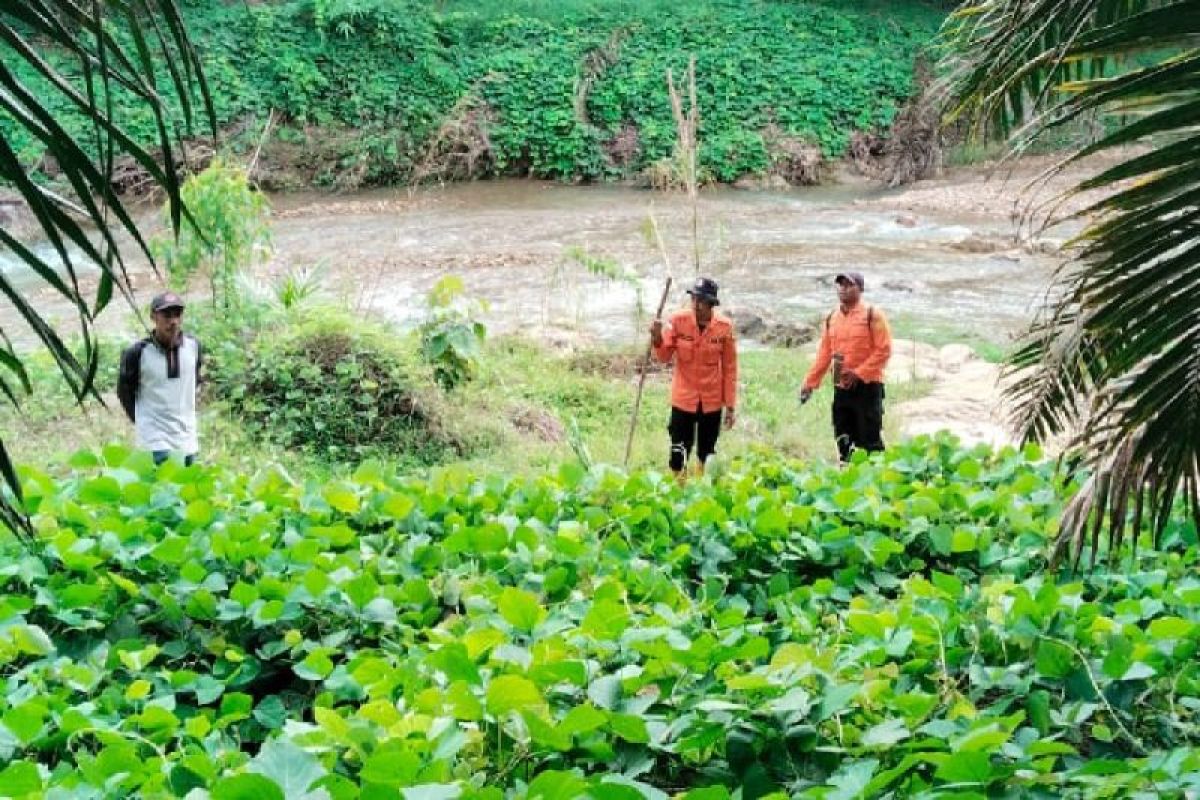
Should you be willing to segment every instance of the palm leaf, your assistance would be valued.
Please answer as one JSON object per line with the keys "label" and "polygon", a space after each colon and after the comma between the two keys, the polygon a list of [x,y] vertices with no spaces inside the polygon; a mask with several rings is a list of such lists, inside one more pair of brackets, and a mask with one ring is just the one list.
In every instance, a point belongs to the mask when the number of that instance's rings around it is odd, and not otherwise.
{"label": "palm leaf", "polygon": [[[0,66],[0,110],[23,136],[34,139],[57,162],[71,195],[65,196],[36,181],[14,151],[12,126],[0,132],[0,179],[12,184],[30,209],[56,255],[49,260],[1,229],[0,244],[14,252],[53,292],[76,308],[81,344],[77,353],[8,277],[0,274],[0,292],[16,311],[20,322],[49,350],[77,400],[98,395],[93,384],[100,355],[92,324],[117,289],[132,302],[124,260],[115,235],[122,229],[154,264],[149,247],[110,183],[116,154],[131,156],[165,192],[175,234],[187,212],[182,203],[174,161],[176,131],[192,131],[200,107],[215,138],[215,114],[199,58],[189,40],[176,0],[24,0],[0,5],[0,46],[5,50]],[[0,443],[0,523],[22,535],[26,527],[20,485],[4,443]],[[113,95],[120,90],[151,112],[158,135],[153,143],[140,142],[126,132],[114,110]],[[4,338],[0,359],[0,393],[11,403],[31,388],[21,356]],[[69,130],[49,112],[50,100],[69,103],[91,126],[83,134]],[[86,289],[78,274],[83,262],[98,268],[100,277],[94,289]],[[42,84],[36,89],[23,83],[17,65],[37,75]]]}
{"label": "palm leaf", "polygon": [[[1043,178],[1102,151],[1126,154],[1114,165],[1094,172],[1067,195],[1102,188],[1109,194],[1080,213],[1088,226],[1071,244],[1074,259],[1055,274],[1057,292],[1008,364],[1016,427],[1026,439],[1066,438],[1069,452],[1080,454],[1088,475],[1065,511],[1052,560],[1072,555],[1077,566],[1087,550],[1093,564],[1106,546],[1111,559],[1128,543],[1135,550],[1144,527],[1156,546],[1180,501],[1200,528],[1200,237],[1200,3],[1195,0],[1140,2],[1113,0],[986,0],[957,11],[944,30],[946,80],[950,114],[972,118],[978,132],[1006,135],[1017,153],[1046,132],[1087,114],[1104,114],[1110,123],[1106,136],[1056,163]],[[1121,69],[1133,54],[1140,54],[1140,67]],[[1093,65],[1089,75],[1081,75],[1082,64]]]}

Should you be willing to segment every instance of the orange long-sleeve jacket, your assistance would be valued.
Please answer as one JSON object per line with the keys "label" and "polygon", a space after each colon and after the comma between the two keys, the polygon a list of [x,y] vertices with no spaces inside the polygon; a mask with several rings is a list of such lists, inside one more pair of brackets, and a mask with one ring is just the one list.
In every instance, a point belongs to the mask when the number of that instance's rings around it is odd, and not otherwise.
{"label": "orange long-sleeve jacket", "polygon": [[860,302],[846,313],[839,307],[823,322],[821,339],[817,356],[804,382],[804,388],[815,390],[820,384],[831,363],[833,354],[843,354],[843,370],[851,370],[867,383],[883,383],[886,366],[891,356],[892,342],[890,329],[883,311]]}
{"label": "orange long-sleeve jacket", "polygon": [[709,412],[736,407],[738,364],[733,322],[715,311],[705,330],[701,333],[693,309],[685,309],[674,314],[663,329],[661,346],[654,348],[655,357],[664,363],[674,361],[674,370],[671,393],[671,404],[683,411],[694,412],[700,409]]}

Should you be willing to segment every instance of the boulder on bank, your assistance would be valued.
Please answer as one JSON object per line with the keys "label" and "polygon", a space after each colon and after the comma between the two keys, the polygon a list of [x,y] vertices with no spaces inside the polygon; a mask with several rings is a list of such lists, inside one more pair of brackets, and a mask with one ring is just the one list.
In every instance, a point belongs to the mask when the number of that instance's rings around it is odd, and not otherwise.
{"label": "boulder on bank", "polygon": [[935,346],[926,343],[903,339],[893,339],[892,355],[886,370],[886,379],[889,384],[898,384],[918,380],[932,380],[938,377],[942,370],[939,351]]}
{"label": "boulder on bank", "polygon": [[522,404],[511,408],[509,412],[509,419],[514,428],[521,433],[544,442],[557,443],[564,441],[565,437],[565,431],[561,422],[552,412],[547,409],[528,404]]}
{"label": "boulder on bank", "polygon": [[747,309],[726,312],[734,320],[738,337],[746,339],[751,339],[766,345],[784,348],[796,348],[815,340],[817,336],[817,327],[810,323],[775,320],[757,311]]}
{"label": "boulder on bank", "polygon": [[977,233],[973,233],[965,238],[950,245],[950,248],[956,251],[971,254],[991,254],[1012,249],[1015,241],[1001,237],[989,236]]}
{"label": "boulder on bank", "polygon": [[977,360],[975,352],[970,346],[960,343],[952,343],[942,347],[938,353],[938,359],[942,370],[949,372],[959,372],[968,362]]}

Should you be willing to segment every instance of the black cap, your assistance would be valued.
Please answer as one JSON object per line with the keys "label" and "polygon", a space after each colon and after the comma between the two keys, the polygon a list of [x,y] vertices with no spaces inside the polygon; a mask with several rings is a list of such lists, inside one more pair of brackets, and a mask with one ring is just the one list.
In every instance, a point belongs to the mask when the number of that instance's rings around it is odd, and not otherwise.
{"label": "black cap", "polygon": [[154,297],[150,304],[150,309],[153,314],[162,311],[173,308],[181,309],[185,308],[185,304],[182,298],[177,294],[173,292],[164,292]]}
{"label": "black cap", "polygon": [[852,271],[837,274],[835,279],[835,283],[840,283],[844,281],[850,282],[856,284],[861,290],[865,291],[865,280],[862,272]]}
{"label": "black cap", "polygon": [[692,288],[688,289],[687,293],[692,296],[705,301],[714,306],[719,305],[718,294],[719,287],[717,283],[708,278],[700,277],[696,281]]}

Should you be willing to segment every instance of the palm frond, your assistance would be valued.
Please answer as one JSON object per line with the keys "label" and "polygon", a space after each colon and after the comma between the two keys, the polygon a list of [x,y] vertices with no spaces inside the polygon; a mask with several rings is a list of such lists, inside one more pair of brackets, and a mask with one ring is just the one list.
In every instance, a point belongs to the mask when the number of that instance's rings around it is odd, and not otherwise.
{"label": "palm frond", "polygon": [[[0,229],[0,244],[12,251],[46,286],[76,309],[81,345],[77,353],[8,276],[0,275],[0,293],[11,303],[23,325],[48,349],[77,399],[98,395],[93,384],[100,357],[92,323],[118,290],[132,302],[124,258],[115,235],[123,229],[153,265],[149,246],[110,183],[116,153],[131,156],[165,192],[176,235],[185,214],[173,159],[178,131],[193,131],[201,108],[215,138],[215,113],[198,56],[189,40],[176,0],[23,0],[0,8],[0,113],[13,124],[0,130],[0,181],[12,185],[30,209],[55,255],[47,257]],[[37,181],[15,151],[15,132],[34,142],[57,162],[68,195]],[[25,524],[17,475],[0,439],[0,481],[8,490],[0,493],[0,523],[18,532]],[[118,89],[153,116],[158,137],[151,143],[138,141],[123,128],[112,99]],[[31,390],[20,353],[6,343],[0,355],[0,370],[11,377],[0,382],[5,400],[16,402],[18,390]],[[85,134],[73,133],[48,110],[52,100],[69,104],[91,127]],[[98,268],[100,277],[92,289],[80,277],[84,263]],[[21,75],[37,75],[38,87],[27,85]]]}
{"label": "palm frond", "polygon": [[[1088,225],[1071,244],[1074,259],[1055,274],[1058,291],[1008,365],[1017,429],[1027,439],[1066,437],[1069,451],[1080,454],[1089,474],[1065,512],[1053,559],[1072,554],[1077,565],[1086,549],[1096,563],[1105,530],[1110,559],[1128,542],[1135,548],[1144,525],[1155,543],[1181,504],[1200,527],[1197,489],[1200,484],[1200,48],[1200,4],[1194,0],[1143,2],[1112,0],[992,0],[963,7],[946,26],[945,89],[953,99],[951,113],[972,117],[980,133],[1006,135],[1017,152],[1046,132],[1087,114],[1104,114],[1109,124],[1105,136],[1061,160],[1047,174],[1088,163],[1083,159],[1104,152],[1124,155],[1116,164],[1095,171],[1067,194],[1103,189],[1107,195],[1079,213]],[[1140,66],[1128,66],[1135,53]]]}
{"label": "palm frond", "polygon": [[992,0],[965,4],[948,19],[943,34],[946,50],[942,63],[948,77],[942,86],[954,101],[950,108],[950,118],[964,117],[1006,136],[1038,109],[1057,104],[1053,91],[1070,81],[1101,77],[1109,63],[1101,58],[1082,60],[1076,47],[1082,35],[1149,7],[1148,0]]}

